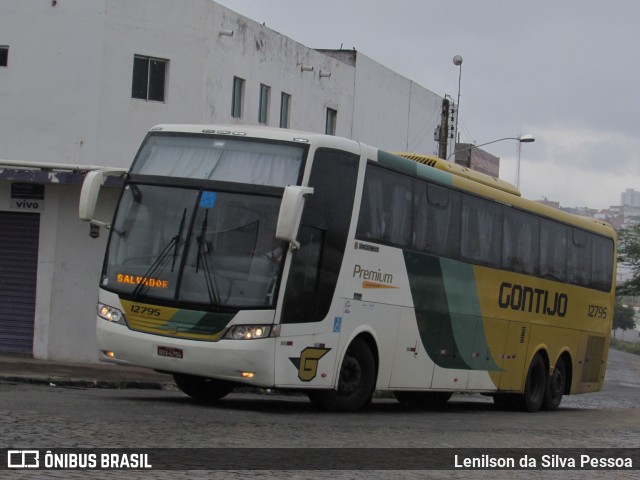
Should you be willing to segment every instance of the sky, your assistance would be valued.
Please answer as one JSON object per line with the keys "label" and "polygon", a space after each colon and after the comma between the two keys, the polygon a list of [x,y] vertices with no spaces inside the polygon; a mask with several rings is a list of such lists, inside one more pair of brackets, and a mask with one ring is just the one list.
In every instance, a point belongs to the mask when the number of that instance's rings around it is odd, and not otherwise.
{"label": "sky", "polygon": [[[359,52],[441,96],[448,95],[457,100],[460,79],[459,127],[460,142],[481,144],[502,138],[533,134],[536,142],[521,144],[520,186],[523,196],[536,200],[546,198],[567,207],[585,207],[603,209],[620,204],[620,194],[627,188],[640,189],[640,4],[635,0],[251,0],[214,0],[310,48],[334,49],[355,47]],[[516,184],[517,141],[507,140],[485,146],[488,152],[501,158],[500,178]],[[452,63],[456,54],[464,60],[459,68]]]}

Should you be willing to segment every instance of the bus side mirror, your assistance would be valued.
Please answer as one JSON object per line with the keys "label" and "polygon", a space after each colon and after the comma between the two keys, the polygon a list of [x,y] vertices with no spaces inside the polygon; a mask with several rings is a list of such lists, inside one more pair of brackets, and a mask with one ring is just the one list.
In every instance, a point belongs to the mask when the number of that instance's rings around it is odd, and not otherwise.
{"label": "bus side mirror", "polygon": [[101,187],[108,176],[118,176],[124,174],[127,170],[119,169],[101,169],[99,170],[93,170],[87,173],[84,180],[81,191],[79,205],[79,216],[80,220],[89,221],[98,224],[105,224],[102,222],[97,222],[93,220],[99,192]]}
{"label": "bus side mirror", "polygon": [[313,194],[314,189],[310,187],[296,186],[286,186],[280,207],[276,229],[276,238],[280,240],[288,241],[294,249],[299,248],[300,244],[296,239],[301,219],[302,211],[306,197]]}

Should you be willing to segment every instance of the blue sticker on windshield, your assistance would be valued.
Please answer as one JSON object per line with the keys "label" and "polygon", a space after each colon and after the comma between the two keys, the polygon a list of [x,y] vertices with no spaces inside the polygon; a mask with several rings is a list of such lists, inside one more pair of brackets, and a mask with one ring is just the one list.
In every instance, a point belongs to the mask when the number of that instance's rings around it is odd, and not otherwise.
{"label": "blue sticker on windshield", "polygon": [[216,192],[211,192],[204,191],[202,194],[200,204],[199,206],[202,208],[213,208],[216,200]]}

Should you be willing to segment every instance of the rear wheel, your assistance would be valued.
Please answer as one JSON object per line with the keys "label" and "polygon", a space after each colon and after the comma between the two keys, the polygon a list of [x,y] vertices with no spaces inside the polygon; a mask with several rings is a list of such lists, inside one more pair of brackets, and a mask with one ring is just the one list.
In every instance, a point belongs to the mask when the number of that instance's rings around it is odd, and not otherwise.
{"label": "rear wheel", "polygon": [[174,380],[178,388],[187,395],[199,401],[206,402],[212,402],[221,399],[232,391],[234,387],[233,383],[225,381],[203,377],[184,374],[173,374]]}
{"label": "rear wheel", "polygon": [[430,408],[439,407],[445,404],[452,397],[452,392],[433,392],[411,391],[394,391],[393,393],[396,399],[403,404],[415,408]]}
{"label": "rear wheel", "polygon": [[349,347],[344,357],[339,374],[338,388],[334,390],[309,390],[308,395],[312,403],[323,410],[334,411],[354,412],[363,407],[366,403],[370,402],[375,385],[376,373],[375,359],[369,347],[363,340],[356,338]]}
{"label": "rear wheel", "polygon": [[546,390],[544,398],[543,407],[547,410],[556,410],[560,404],[565,390],[567,378],[566,377],[566,367],[563,358],[558,358],[553,373],[549,376]]}
{"label": "rear wheel", "polygon": [[521,405],[524,410],[530,412],[537,412],[543,404],[547,388],[547,370],[541,354],[537,353],[532,360],[529,367],[526,379],[525,390],[521,397]]}

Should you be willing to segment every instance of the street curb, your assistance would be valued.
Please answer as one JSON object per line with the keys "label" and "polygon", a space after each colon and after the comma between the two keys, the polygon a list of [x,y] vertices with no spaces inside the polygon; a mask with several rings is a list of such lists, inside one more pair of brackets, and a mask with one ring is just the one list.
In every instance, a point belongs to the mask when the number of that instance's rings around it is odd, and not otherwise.
{"label": "street curb", "polygon": [[53,387],[99,388],[108,389],[137,389],[170,390],[176,388],[170,383],[149,382],[120,380],[98,380],[76,379],[68,379],[56,377],[41,378],[16,376],[0,376],[0,383],[21,383],[41,385],[47,385]]}

